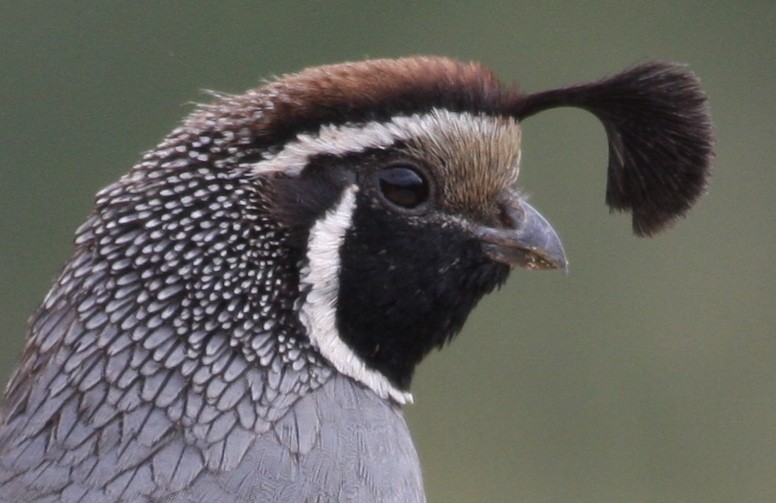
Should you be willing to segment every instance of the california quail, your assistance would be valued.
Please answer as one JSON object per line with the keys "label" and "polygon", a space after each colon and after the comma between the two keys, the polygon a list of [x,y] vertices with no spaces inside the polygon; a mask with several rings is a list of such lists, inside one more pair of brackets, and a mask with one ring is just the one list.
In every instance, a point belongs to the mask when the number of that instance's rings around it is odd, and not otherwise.
{"label": "california quail", "polygon": [[420,465],[402,414],[415,365],[431,350],[452,339],[480,298],[504,282],[512,266],[540,269],[564,268],[567,261],[556,233],[516,190],[522,119],[551,107],[574,106],[593,112],[605,125],[610,152],[606,201],[612,209],[632,211],[634,232],[649,236],[686,212],[704,189],[712,152],[712,135],[706,100],[695,76],[671,63],[651,62],[600,81],[530,95],[505,86],[483,66],[434,56],[322,66],[286,76],[240,96],[221,96],[211,105],[201,107],[118,181],[98,193],[92,214],[76,233],[75,252],[32,320],[29,339],[0,411],[0,500],[6,502],[424,502]]}

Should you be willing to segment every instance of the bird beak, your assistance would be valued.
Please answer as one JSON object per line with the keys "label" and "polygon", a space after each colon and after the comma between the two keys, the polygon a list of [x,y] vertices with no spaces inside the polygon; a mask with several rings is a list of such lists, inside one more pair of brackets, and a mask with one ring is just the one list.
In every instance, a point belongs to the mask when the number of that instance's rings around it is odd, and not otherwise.
{"label": "bird beak", "polygon": [[475,235],[481,240],[484,252],[493,260],[506,264],[512,267],[517,266],[534,270],[557,269],[566,270],[568,263],[559,237],[549,223],[540,213],[527,203],[514,198],[507,202],[505,213],[507,224],[505,228],[479,227],[475,230]]}

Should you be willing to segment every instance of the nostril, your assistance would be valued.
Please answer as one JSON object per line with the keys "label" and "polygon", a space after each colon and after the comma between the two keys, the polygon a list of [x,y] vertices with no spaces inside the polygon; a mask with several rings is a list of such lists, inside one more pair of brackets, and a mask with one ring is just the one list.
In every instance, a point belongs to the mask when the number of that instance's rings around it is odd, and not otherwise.
{"label": "nostril", "polygon": [[521,206],[512,199],[508,199],[498,205],[497,226],[499,228],[515,230],[520,228],[525,218],[525,213]]}

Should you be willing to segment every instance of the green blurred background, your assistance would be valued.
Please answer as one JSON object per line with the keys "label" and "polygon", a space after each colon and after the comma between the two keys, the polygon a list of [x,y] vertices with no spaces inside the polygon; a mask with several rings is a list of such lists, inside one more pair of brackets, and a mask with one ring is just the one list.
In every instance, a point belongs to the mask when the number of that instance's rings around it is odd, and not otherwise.
{"label": "green blurred background", "polygon": [[485,299],[453,345],[421,365],[413,388],[417,403],[406,410],[421,455],[430,502],[776,502],[776,274],[771,263],[776,243],[775,167],[776,2],[661,1],[618,2],[308,2],[3,2],[0,6],[0,328],[0,375],[4,382],[22,348],[27,317],[44,296],[54,275],[70,254],[72,233],[90,210],[95,192],[122,174],[193,108],[189,103],[209,101],[202,88],[238,93],[273,75],[342,60],[430,53],[483,61],[506,80],[532,91],[594,78],[654,57],[690,63],[709,93],[718,135],[716,170],[706,198],[670,232],[648,241],[630,236],[628,216],[609,216],[603,202],[607,151],[602,129],[593,117],[576,110],[551,111],[525,124],[521,185],[562,236],[571,262],[571,274],[516,272],[501,293]]}

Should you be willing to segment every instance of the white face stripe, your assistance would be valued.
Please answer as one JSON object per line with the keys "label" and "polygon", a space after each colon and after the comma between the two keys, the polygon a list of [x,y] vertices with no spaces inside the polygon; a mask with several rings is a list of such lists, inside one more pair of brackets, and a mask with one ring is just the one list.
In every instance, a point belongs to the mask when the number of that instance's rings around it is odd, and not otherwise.
{"label": "white face stripe", "polygon": [[344,190],[341,199],[337,205],[316,222],[310,231],[307,253],[308,262],[301,272],[300,283],[310,289],[302,306],[300,316],[311,342],[326,359],[340,372],[366,385],[383,398],[390,398],[402,405],[413,401],[412,395],[393,386],[384,375],[367,367],[364,363],[341,338],[336,326],[336,312],[339,289],[340,249],[346,234],[352,223],[352,218],[355,207],[357,186],[350,186]]}
{"label": "white face stripe", "polygon": [[289,142],[274,156],[252,164],[252,170],[257,175],[280,172],[293,176],[298,175],[304,168],[312,157],[326,154],[334,156],[363,152],[369,149],[386,148],[400,141],[407,141],[415,138],[433,136],[436,129],[444,127],[475,131],[479,135],[488,127],[498,128],[504,119],[482,115],[478,116],[466,112],[460,113],[439,109],[435,109],[427,113],[395,117],[385,122],[370,122],[360,125],[323,125],[316,134],[299,134],[295,140]]}

